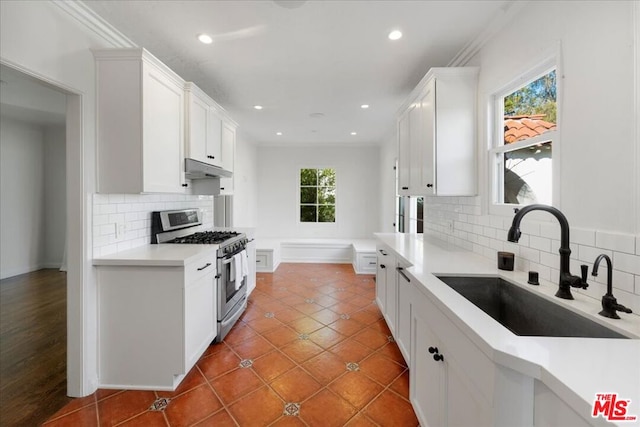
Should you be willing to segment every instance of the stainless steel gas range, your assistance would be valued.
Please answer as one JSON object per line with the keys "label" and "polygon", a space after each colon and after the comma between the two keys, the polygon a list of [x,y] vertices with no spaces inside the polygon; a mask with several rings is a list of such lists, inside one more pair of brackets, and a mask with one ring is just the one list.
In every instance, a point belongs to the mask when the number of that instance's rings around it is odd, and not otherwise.
{"label": "stainless steel gas range", "polygon": [[202,212],[198,209],[184,209],[182,210],[160,211],[152,212],[152,222],[151,226],[152,244],[203,244],[216,245],[217,271],[215,276],[217,295],[217,334],[216,341],[221,341],[227,334],[247,307],[247,277],[248,261],[246,251],[246,245],[248,241],[245,234],[232,231],[202,230]]}

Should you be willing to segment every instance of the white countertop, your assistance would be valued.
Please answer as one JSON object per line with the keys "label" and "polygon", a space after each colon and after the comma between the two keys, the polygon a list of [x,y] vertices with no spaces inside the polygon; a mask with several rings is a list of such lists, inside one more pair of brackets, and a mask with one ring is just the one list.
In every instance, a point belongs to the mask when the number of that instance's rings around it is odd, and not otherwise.
{"label": "white countertop", "polygon": [[99,257],[93,259],[93,264],[99,266],[184,266],[195,260],[208,254],[215,256],[215,252],[220,245],[214,244],[149,244],[147,245]]}
{"label": "white countertop", "polygon": [[[580,415],[589,417],[596,393],[618,393],[619,398],[631,399],[627,414],[639,417],[635,423],[624,422],[619,425],[640,425],[640,315],[622,313],[619,320],[608,319],[596,314],[601,310],[600,301],[574,292],[574,300],[563,300],[553,296],[557,290],[558,284],[542,281],[539,286],[526,285],[527,273],[518,271],[510,272],[497,269],[496,262],[429,236],[394,233],[376,233],[376,239],[388,246],[396,255],[413,265],[405,270],[419,282],[421,292],[430,297],[442,312],[494,362],[539,380],[557,394]],[[541,337],[516,336],[451,288],[438,279],[433,274],[498,275],[518,284],[522,287],[634,339],[608,339]],[[600,417],[592,420],[596,425],[613,425]]]}

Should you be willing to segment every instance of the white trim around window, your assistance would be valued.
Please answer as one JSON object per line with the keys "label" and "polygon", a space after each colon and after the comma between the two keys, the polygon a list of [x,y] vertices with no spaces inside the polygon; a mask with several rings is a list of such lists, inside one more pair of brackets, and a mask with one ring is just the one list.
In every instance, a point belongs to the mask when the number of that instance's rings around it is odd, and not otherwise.
{"label": "white trim around window", "polygon": [[[489,97],[487,104],[487,175],[487,197],[488,213],[492,215],[512,216],[515,209],[523,205],[501,203],[496,196],[503,194],[500,190],[502,184],[502,161],[504,153],[551,140],[553,145],[552,194],[552,205],[560,207],[561,146],[560,141],[562,125],[562,82],[561,51],[559,46],[506,84],[493,91]],[[557,129],[526,140],[513,143],[507,146],[503,145],[504,135],[503,121],[504,114],[502,102],[503,97],[523,87],[555,69],[556,71],[556,81]]]}

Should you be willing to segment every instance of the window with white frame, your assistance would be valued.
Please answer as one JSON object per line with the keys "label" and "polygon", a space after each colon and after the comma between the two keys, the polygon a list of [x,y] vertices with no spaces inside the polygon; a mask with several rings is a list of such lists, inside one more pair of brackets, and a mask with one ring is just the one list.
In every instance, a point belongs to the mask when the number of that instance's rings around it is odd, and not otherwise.
{"label": "window with white frame", "polygon": [[335,169],[327,168],[320,169],[310,168],[304,168],[300,170],[300,189],[299,220],[303,223],[336,223],[336,173]]}
{"label": "window with white frame", "polygon": [[397,159],[395,169],[396,173],[395,175],[396,185],[395,221],[394,225],[397,232],[404,233],[424,233],[424,198],[422,197],[402,196],[397,194],[398,182],[398,174]]}
{"label": "window with white frame", "polygon": [[519,84],[511,86],[495,95],[494,100],[495,131],[490,156],[493,174],[492,189],[494,205],[524,205],[539,203],[551,205],[553,200],[553,148],[558,134],[557,115],[557,90],[555,66],[548,66],[543,70],[531,73],[530,78]]}

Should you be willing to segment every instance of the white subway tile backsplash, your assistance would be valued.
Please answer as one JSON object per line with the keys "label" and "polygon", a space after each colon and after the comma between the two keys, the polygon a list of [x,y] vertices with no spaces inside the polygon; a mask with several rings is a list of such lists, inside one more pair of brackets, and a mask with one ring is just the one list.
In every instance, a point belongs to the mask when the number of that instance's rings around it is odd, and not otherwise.
{"label": "white subway tile backsplash", "polygon": [[[522,222],[521,227],[522,236],[517,244],[506,241],[506,232],[512,223],[512,218],[490,215],[481,215],[481,198],[477,197],[427,197],[425,204],[425,226],[445,240],[495,261],[497,250],[505,250],[516,254],[516,269],[521,271],[536,270],[542,279],[556,282],[559,275],[559,267],[560,227],[555,220],[533,217]],[[622,304],[640,306],[640,236],[606,232],[582,228],[571,228],[570,238],[571,258],[570,264],[572,274],[580,275],[580,264],[588,264],[590,273],[595,259],[602,252],[613,258],[614,277],[613,281],[616,292],[626,295]],[[598,278],[589,277],[590,289],[581,292],[599,300],[606,290],[606,265],[602,264]],[[446,220],[453,220],[455,230],[451,235],[446,224]]]}
{"label": "white subway tile backsplash", "polygon": [[540,236],[550,239],[555,239],[559,238],[561,230],[559,224],[555,223],[540,223]]}
{"label": "white subway tile backsplash", "polygon": [[549,252],[551,251],[551,240],[548,238],[543,237],[531,236],[529,242],[529,247],[540,250],[540,251]]}
{"label": "white subway tile backsplash", "polygon": [[595,236],[596,234],[595,230],[590,230],[579,228],[571,228],[570,233],[570,241],[577,244],[589,246],[596,246],[596,240]]}
{"label": "white subway tile backsplash", "polygon": [[538,263],[540,262],[540,251],[533,249],[525,247],[520,248],[520,256],[525,259],[531,262]]}
{"label": "white subway tile backsplash", "polygon": [[489,227],[484,227],[483,230],[483,235],[490,238],[495,239],[497,238],[497,231],[495,228]]}
{"label": "white subway tile backsplash", "polygon": [[600,254],[605,254],[612,258],[613,254],[611,251],[587,246],[580,245],[578,249],[577,258],[581,261],[592,264],[595,260]]}
{"label": "white subway tile backsplash", "polygon": [[637,275],[640,275],[640,256],[636,255],[632,255],[620,252],[614,252],[613,261],[614,269],[620,270],[626,272]]}
{"label": "white subway tile backsplash", "polygon": [[112,204],[124,203],[125,199],[125,198],[124,194],[109,194],[108,197],[109,203]]}
{"label": "white subway tile backsplash", "polygon": [[[93,194],[93,242],[94,256],[107,255],[119,251],[145,245],[150,243],[151,212],[172,209],[199,208],[203,210],[203,226],[208,227],[213,227],[213,197],[209,196],[142,194]],[[124,225],[124,235],[116,238],[116,223]]]}
{"label": "white subway tile backsplash", "polygon": [[615,251],[633,254],[635,253],[636,240],[635,237],[631,235],[617,234],[597,231],[596,234],[596,246],[608,249]]}
{"label": "white subway tile backsplash", "polygon": [[[634,293],[634,281],[635,275],[617,270],[616,270],[614,265],[614,269],[612,279],[613,288],[623,290],[630,293]],[[607,271],[606,264],[600,267],[598,272],[599,276],[603,276],[605,279],[605,285],[606,283]]]}
{"label": "white subway tile backsplash", "polygon": [[560,261],[559,254],[553,254],[549,252],[541,252],[540,255],[540,263],[545,266],[550,267],[558,267]]}

